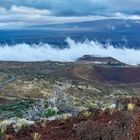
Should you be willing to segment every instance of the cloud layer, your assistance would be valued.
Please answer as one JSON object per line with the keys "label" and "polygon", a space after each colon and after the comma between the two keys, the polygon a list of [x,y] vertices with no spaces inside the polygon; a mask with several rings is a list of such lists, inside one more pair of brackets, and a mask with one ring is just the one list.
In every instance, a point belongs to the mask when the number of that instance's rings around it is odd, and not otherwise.
{"label": "cloud layer", "polygon": [[66,0],[1,0],[0,3],[1,6],[4,7],[9,8],[13,5],[22,6],[32,7],[42,9],[49,9],[53,14],[61,16],[70,15],[68,16],[75,15],[91,15],[99,13],[105,14],[103,13],[108,13],[112,12],[113,13],[117,12],[138,13],[140,12],[140,1],[138,0],[125,0],[121,1],[117,0],[70,0],[72,1]]}
{"label": "cloud layer", "polygon": [[84,14],[80,16],[76,14],[72,16],[66,16],[65,14],[60,16],[59,16],[49,9],[39,9],[34,7],[20,6],[13,5],[9,8],[0,7],[0,29],[16,28],[29,27],[35,26],[38,25],[47,25],[51,24],[70,23],[74,22],[91,21],[97,20],[112,19],[119,19],[128,20],[126,19],[135,20],[140,20],[140,15],[132,15],[120,13],[121,12],[114,13],[110,15],[101,15],[95,14],[97,15],[92,15],[92,13],[89,15],[84,15]]}
{"label": "cloud layer", "polygon": [[0,28],[14,28],[38,25],[44,25],[62,23],[78,22],[105,19],[116,18],[127,19],[136,20],[140,20],[140,1],[136,0],[124,0],[120,2],[119,0],[70,0],[72,1],[66,0],[0,0]]}
{"label": "cloud layer", "polygon": [[83,42],[76,42],[74,41],[69,38],[66,40],[68,44],[68,48],[62,49],[58,49],[59,46],[52,46],[48,44],[41,44],[37,45],[33,44],[34,45],[23,44],[19,44],[11,46],[8,45],[0,46],[0,60],[8,61],[6,60],[13,61],[42,61],[46,60],[59,61],[74,61],[80,57],[87,54],[92,55],[106,56],[110,56],[115,58],[119,60],[128,64],[134,64],[132,65],[140,64],[140,57],[139,59],[140,54],[140,50],[130,49],[128,49],[124,47],[124,49],[116,48],[114,48],[114,46],[107,44],[105,46],[98,42],[85,40],[87,41]]}
{"label": "cloud layer", "polygon": [[13,5],[8,9],[1,7],[0,8],[0,27],[3,28],[10,28],[24,27],[38,25],[59,24],[57,23],[68,23],[75,22],[88,21],[95,20],[106,19],[109,17],[94,15],[95,16],[90,15],[92,16],[58,16],[53,15],[51,11],[46,9],[39,9],[31,7],[19,6]]}

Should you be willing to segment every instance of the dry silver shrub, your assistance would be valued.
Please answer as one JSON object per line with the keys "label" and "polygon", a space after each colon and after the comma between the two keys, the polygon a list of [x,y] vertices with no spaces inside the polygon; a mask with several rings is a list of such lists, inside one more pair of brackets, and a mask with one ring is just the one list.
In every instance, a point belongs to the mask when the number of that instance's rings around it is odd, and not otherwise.
{"label": "dry silver shrub", "polygon": [[[80,112],[79,108],[78,108],[74,106],[72,101],[71,100],[67,95],[67,91],[68,89],[71,85],[71,83],[69,82],[64,82],[66,83],[61,85],[59,84],[55,84],[53,87],[53,94],[51,98],[49,99],[48,100],[48,107],[55,108],[57,108],[59,112],[59,113],[63,114],[67,114],[68,113],[74,115],[78,114]],[[44,117],[42,115],[45,108],[45,100],[43,99],[41,99],[38,101],[31,107],[25,112],[23,114],[23,118],[26,118],[28,120],[38,120]]]}
{"label": "dry silver shrub", "polygon": [[27,111],[23,112],[23,118],[26,118],[28,120],[38,120],[42,117],[42,113],[45,108],[45,100],[43,99],[38,100],[32,107],[30,107]]}
{"label": "dry silver shrub", "polygon": [[61,85],[55,84],[53,88],[53,93],[52,97],[48,100],[48,105],[51,107],[56,107],[59,111],[61,113],[66,113],[77,114],[79,111],[79,109],[74,106],[70,98],[67,94],[67,92],[68,88],[72,85],[71,84],[70,82],[65,82],[65,83]]}

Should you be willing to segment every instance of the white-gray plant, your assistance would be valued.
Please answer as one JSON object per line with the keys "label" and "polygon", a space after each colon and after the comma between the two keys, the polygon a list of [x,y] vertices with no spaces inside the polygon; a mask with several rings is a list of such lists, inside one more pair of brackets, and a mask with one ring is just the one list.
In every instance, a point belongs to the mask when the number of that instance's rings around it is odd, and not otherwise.
{"label": "white-gray plant", "polygon": [[52,97],[48,100],[48,105],[51,107],[55,107],[60,111],[58,112],[64,113],[68,113],[75,114],[79,112],[79,109],[74,106],[73,105],[71,99],[68,97],[67,92],[68,88],[72,85],[71,84],[70,82],[66,82],[61,85],[55,84],[53,88],[53,93]]}
{"label": "white-gray plant", "polygon": [[11,119],[1,121],[0,124],[0,131],[4,133],[4,132],[7,128],[8,126],[12,125],[12,126],[17,133],[22,127],[24,127],[29,126],[34,124],[34,121],[29,121],[24,118],[20,119],[22,118],[9,118]]}
{"label": "white-gray plant", "polygon": [[42,117],[42,113],[45,108],[45,100],[43,99],[39,99],[34,105],[27,110],[28,111],[23,112],[23,118],[26,118],[28,120],[38,120]]}

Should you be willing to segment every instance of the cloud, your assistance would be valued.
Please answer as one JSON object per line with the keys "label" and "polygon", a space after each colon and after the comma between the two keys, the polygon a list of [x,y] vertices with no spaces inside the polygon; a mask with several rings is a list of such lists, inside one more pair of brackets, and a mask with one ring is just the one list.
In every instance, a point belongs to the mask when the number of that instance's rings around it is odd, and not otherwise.
{"label": "cloud", "polygon": [[21,6],[12,5],[9,9],[3,8],[5,7],[0,7],[0,28],[2,29],[7,28],[5,29],[12,28],[17,28],[33,26],[38,25],[58,24],[63,23],[81,22],[86,21],[102,20],[109,19],[121,19],[128,20],[126,19],[135,20],[140,20],[140,16],[138,15],[129,15],[122,13],[115,13],[109,16],[97,15],[77,16],[79,15],[71,16],[62,16],[54,15],[54,14],[51,10],[47,9],[38,9],[33,7]]}
{"label": "cloud", "polygon": [[[96,20],[105,19],[108,17],[102,16],[97,16],[99,15],[91,16],[71,16],[73,17],[67,16],[58,16],[52,15],[51,11],[50,11],[46,9],[38,9],[31,7],[20,6],[12,5],[10,9],[6,9],[2,7],[0,7],[0,27],[6,28],[21,27],[37,25],[45,25],[52,24],[63,23],[76,22],[87,21]],[[14,26],[9,26],[9,25],[13,25]]]}
{"label": "cloud", "polygon": [[0,0],[0,4],[2,7],[9,8],[13,5],[19,6],[32,7],[39,9],[47,9],[51,11],[56,17],[56,15],[63,16],[83,16],[99,14],[107,14],[119,12],[125,12],[126,14],[131,13],[140,13],[140,1],[138,0],[125,0],[121,1],[117,0],[70,0],[72,1],[66,0]]}
{"label": "cloud", "polygon": [[129,20],[140,20],[140,15],[129,15],[121,13],[117,12],[119,13],[115,13],[114,16],[114,17],[118,17],[118,19]]}
{"label": "cloud", "polygon": [[31,7],[20,6],[18,7],[14,5],[12,5],[10,11],[10,12],[15,14],[15,13],[23,15],[24,14],[25,15],[29,15],[27,14],[32,15],[50,15],[51,13],[49,10],[45,9],[38,9]]}
{"label": "cloud", "polygon": [[62,49],[57,49],[61,46],[53,46],[46,43],[47,44],[41,44],[37,45],[33,44],[32,45],[26,44],[21,44],[11,45],[13,46],[6,45],[0,46],[0,60],[3,60],[8,61],[6,60],[13,61],[42,61],[46,60],[59,61],[74,61],[80,57],[87,54],[91,55],[110,56],[115,58],[119,60],[128,64],[132,64],[137,65],[135,64],[140,64],[140,57],[139,59],[140,54],[140,50],[130,49],[125,48],[125,46],[123,49],[117,48],[113,48],[115,47],[109,44],[104,45],[98,42],[94,41],[90,41],[86,40],[85,42],[76,42],[73,40],[69,38],[68,37],[66,41],[68,44],[68,48]]}

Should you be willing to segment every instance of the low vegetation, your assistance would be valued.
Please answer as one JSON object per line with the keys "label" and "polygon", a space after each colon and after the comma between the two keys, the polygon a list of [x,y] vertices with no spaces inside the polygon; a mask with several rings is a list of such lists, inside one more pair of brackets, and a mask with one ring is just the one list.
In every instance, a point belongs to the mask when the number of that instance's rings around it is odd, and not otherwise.
{"label": "low vegetation", "polygon": [[[76,137],[80,137],[80,132],[85,133],[85,129],[90,134],[88,127],[94,130],[99,126],[100,130],[111,129],[106,126],[106,122],[112,124],[112,121],[116,121],[119,117],[117,113],[122,113],[122,116],[127,118],[128,115],[132,119],[128,114],[134,112],[139,105],[139,99],[133,99],[133,97],[139,96],[140,89],[139,82],[139,76],[133,76],[133,72],[139,73],[140,68],[138,67],[124,66],[96,65],[92,63],[84,62],[67,63],[55,62],[45,62],[23,63],[16,62],[10,63],[2,63],[1,61],[0,66],[0,128],[2,136],[7,137],[21,137],[21,133],[27,134],[28,137],[34,140],[47,139],[51,136],[55,137],[54,134],[60,134],[64,137],[64,132],[66,132],[66,137],[71,136],[73,140],[80,140]],[[118,79],[113,75],[116,70],[120,75],[121,71],[129,73],[129,77],[123,76]],[[75,132],[74,137],[72,137],[70,133]],[[104,122],[103,126],[97,122]],[[123,78],[123,84],[119,81]],[[117,127],[113,123],[112,128]],[[129,83],[124,81],[130,79]],[[127,111],[124,116],[123,111]],[[51,128],[53,133],[49,132]],[[91,139],[94,138],[91,133]],[[136,80],[137,83],[132,83]],[[125,100],[120,100],[124,98],[125,96]],[[82,137],[86,139],[85,135]],[[83,120],[87,121],[82,123]]]}

